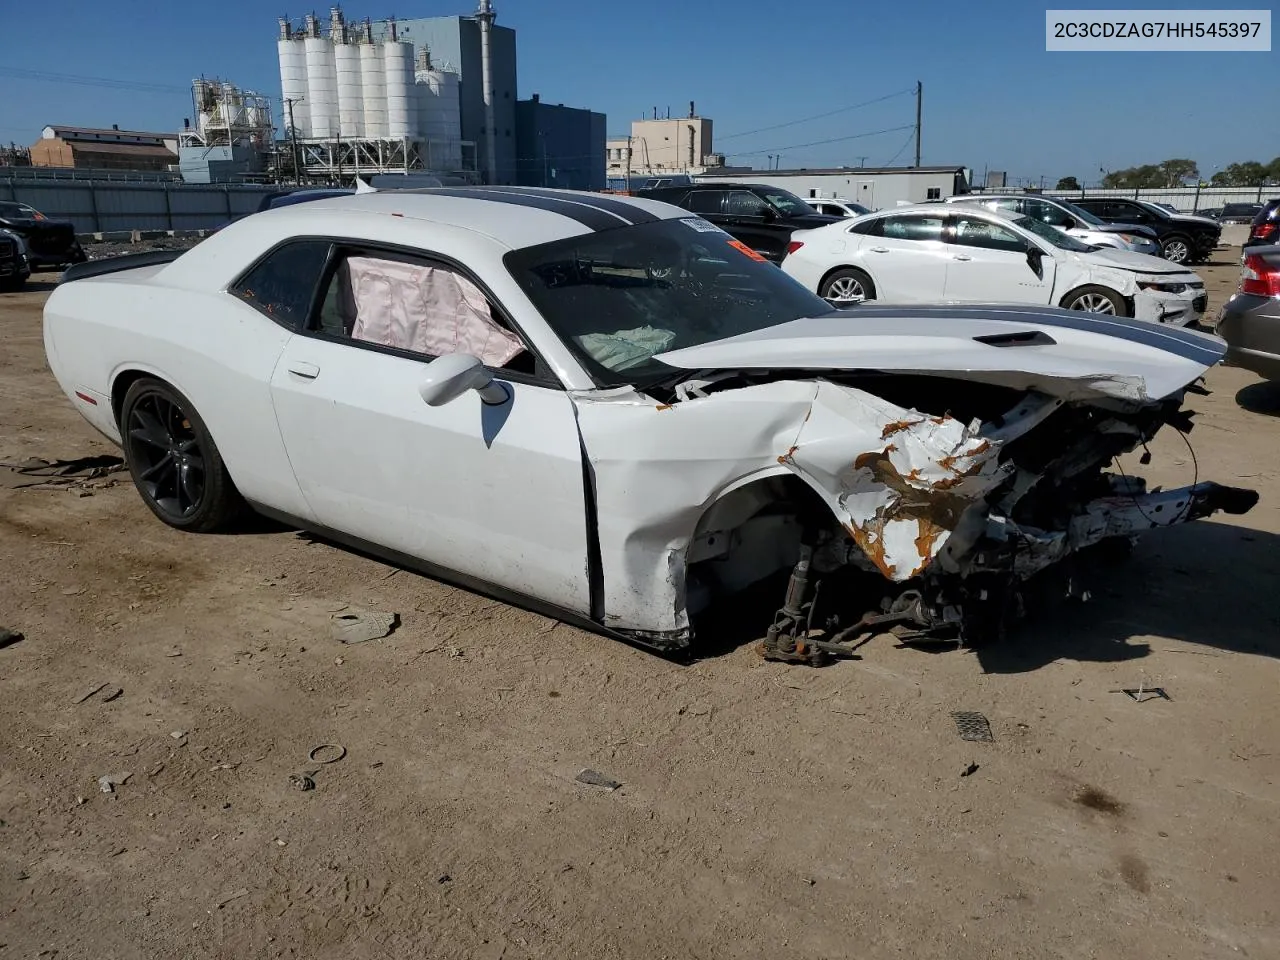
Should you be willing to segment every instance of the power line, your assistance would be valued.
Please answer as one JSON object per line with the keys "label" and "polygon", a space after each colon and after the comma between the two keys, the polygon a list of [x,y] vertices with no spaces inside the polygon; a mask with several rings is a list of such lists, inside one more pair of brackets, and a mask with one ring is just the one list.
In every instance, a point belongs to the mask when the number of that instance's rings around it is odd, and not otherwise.
{"label": "power line", "polygon": [[717,136],[717,140],[721,142],[729,139],[733,139],[801,124],[847,112],[900,96],[914,93],[914,88],[892,93],[860,103],[839,108],[812,116],[726,136]]}
{"label": "power line", "polygon": [[799,144],[767,148],[755,151],[736,153],[730,155],[736,157],[744,157],[804,148],[841,142],[905,130],[915,130],[915,124],[908,124],[879,130]]}
{"label": "power line", "polygon": [[7,67],[0,67],[0,75],[43,82],[63,83],[156,93],[189,93],[189,88],[172,85],[157,84],[136,81],[29,70]]}
{"label": "power line", "polygon": [[884,167],[890,167],[902,154],[912,142],[915,136],[915,130],[913,126],[912,131],[904,141],[902,145],[889,161],[883,164]]}

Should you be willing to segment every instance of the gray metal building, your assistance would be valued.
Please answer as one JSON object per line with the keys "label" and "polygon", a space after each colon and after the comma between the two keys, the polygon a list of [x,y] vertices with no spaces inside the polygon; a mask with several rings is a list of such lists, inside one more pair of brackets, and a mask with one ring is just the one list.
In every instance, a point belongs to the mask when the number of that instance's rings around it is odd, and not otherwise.
{"label": "gray metal building", "polygon": [[516,107],[517,183],[528,186],[542,186],[584,190],[599,190],[605,188],[605,162],[606,118],[604,114],[558,104],[547,104],[535,93],[530,100],[518,101]]}
{"label": "gray metal building", "polygon": [[[435,66],[460,74],[461,124],[462,140],[476,142],[480,169],[490,183],[515,184],[517,180],[516,118],[517,80],[516,38],[514,29],[494,25],[491,34],[491,61],[495,118],[494,138],[496,169],[490,179],[487,167],[487,144],[491,131],[486,130],[482,83],[480,22],[475,17],[446,17],[394,20],[396,36],[401,40],[412,42],[418,52],[427,49]],[[379,41],[390,37],[392,20],[373,22],[374,40]]]}
{"label": "gray metal building", "polygon": [[795,169],[700,175],[694,178],[700,182],[717,181],[762,183],[785,189],[803,198],[840,198],[854,201],[874,210],[907,203],[915,203],[970,192],[966,168],[957,165],[920,167]]}

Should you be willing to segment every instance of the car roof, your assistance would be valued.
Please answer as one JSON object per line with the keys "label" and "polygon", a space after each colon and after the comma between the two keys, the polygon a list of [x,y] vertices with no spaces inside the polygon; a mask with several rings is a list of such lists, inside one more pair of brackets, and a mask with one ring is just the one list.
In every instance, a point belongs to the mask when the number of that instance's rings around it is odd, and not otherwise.
{"label": "car roof", "polygon": [[[896,207],[881,210],[863,216],[869,218],[890,215],[918,214],[932,216],[948,215],[941,212],[947,209],[945,205],[941,205],[934,201]],[[966,216],[979,215],[1011,221],[1023,217],[1014,211],[1007,211],[979,206],[975,206],[955,215]]]}
{"label": "car roof", "polygon": [[513,249],[583,234],[668,219],[689,218],[690,212],[658,201],[577,191],[539,188],[481,186],[473,187],[446,187],[368,192],[275,208],[261,215],[277,218],[297,218],[301,233],[312,229],[314,217],[346,212],[387,215],[451,226],[482,233]]}

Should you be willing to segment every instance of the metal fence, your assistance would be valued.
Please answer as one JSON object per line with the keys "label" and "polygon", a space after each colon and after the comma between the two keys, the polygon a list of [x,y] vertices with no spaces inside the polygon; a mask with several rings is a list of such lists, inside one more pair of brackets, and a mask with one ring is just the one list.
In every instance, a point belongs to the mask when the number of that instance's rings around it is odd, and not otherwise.
{"label": "metal fence", "polygon": [[272,186],[253,184],[192,184],[164,181],[37,179],[20,175],[0,179],[0,199],[26,203],[52,219],[72,220],[78,233],[144,230],[192,230],[216,227],[230,219],[256,211],[263,193],[272,190]]}
{"label": "metal fence", "polygon": [[[1065,190],[1047,189],[1043,191],[1044,196],[1058,197],[1071,200],[1086,196],[1092,197],[1109,196],[1137,199],[1170,204],[1182,212],[1193,213],[1199,210],[1219,208],[1228,203],[1261,203],[1280,196],[1280,185],[1272,186],[1229,187],[1186,187],[1139,189],[1131,188],[1087,188],[1079,190]],[[993,188],[974,192],[1002,193],[1011,192],[1023,193],[1027,190],[1000,190]]]}

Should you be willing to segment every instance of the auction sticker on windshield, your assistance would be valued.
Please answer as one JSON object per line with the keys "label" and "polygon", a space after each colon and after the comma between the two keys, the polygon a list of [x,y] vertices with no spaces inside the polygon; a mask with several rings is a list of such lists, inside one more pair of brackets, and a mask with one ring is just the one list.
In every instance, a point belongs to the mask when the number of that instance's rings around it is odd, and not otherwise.
{"label": "auction sticker on windshield", "polygon": [[760,262],[767,262],[766,258],[761,255],[746,244],[736,239],[732,239],[728,241],[728,245],[738,250],[751,259]]}
{"label": "auction sticker on windshield", "polygon": [[701,218],[682,218],[681,222],[699,232],[708,233],[719,233],[724,232],[714,224]]}

